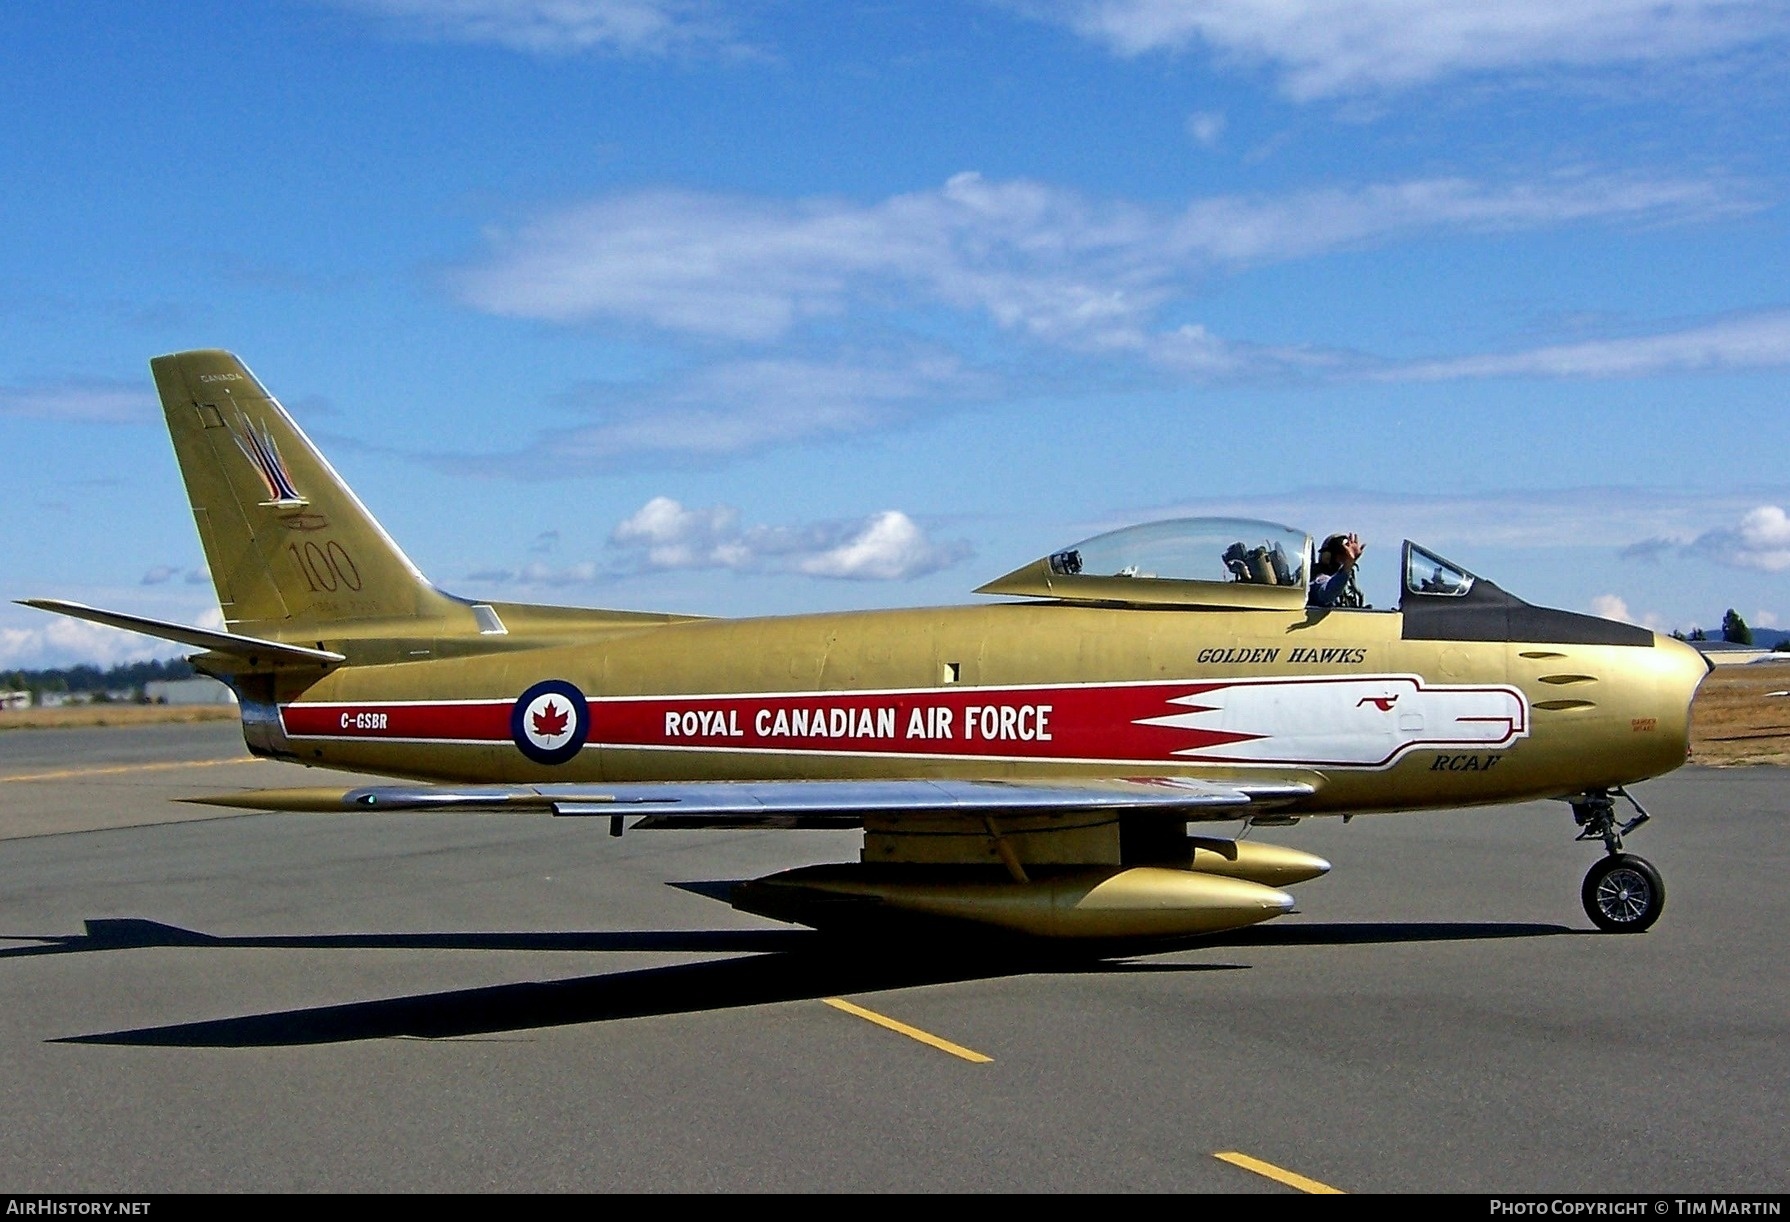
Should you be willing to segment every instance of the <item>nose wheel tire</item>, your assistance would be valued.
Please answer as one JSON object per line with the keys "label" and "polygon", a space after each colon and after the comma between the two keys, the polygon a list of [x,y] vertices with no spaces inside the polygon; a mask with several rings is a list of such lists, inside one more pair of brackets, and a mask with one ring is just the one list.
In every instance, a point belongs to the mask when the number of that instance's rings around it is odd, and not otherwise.
{"label": "nose wheel tire", "polygon": [[1663,909],[1665,894],[1662,880],[1657,870],[1645,858],[1625,853],[1615,853],[1600,860],[1586,873],[1581,892],[1583,905],[1592,922],[1605,932],[1638,933],[1652,927]]}

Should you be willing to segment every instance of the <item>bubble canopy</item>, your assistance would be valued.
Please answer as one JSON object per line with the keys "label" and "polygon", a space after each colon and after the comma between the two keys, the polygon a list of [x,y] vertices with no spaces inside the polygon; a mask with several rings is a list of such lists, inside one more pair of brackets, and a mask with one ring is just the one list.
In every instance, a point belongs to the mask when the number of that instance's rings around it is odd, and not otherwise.
{"label": "bubble canopy", "polygon": [[1233,518],[1186,518],[1142,524],[1099,535],[1054,552],[980,588],[977,593],[1026,595],[1085,601],[1240,607],[1299,607],[1305,604],[1312,545],[1308,534],[1274,522]]}

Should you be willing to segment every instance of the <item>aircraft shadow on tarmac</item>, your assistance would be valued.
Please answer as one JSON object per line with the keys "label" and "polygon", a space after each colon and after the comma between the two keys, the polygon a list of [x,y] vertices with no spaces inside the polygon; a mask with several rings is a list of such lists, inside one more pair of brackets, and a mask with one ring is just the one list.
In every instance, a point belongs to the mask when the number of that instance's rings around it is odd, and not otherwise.
{"label": "aircraft shadow on tarmac", "polygon": [[[288,949],[445,949],[726,954],[727,958],[554,981],[533,981],[70,1037],[56,1043],[186,1047],[262,1047],[312,1045],[387,1038],[464,1038],[636,1017],[688,1013],[1044,972],[1181,972],[1245,970],[1246,964],[1066,960],[1059,951],[1045,956],[1008,949],[939,956],[933,947],[843,944],[808,930],[289,935],[218,937],[142,919],[88,920],[84,934],[35,938],[36,945],[0,948],[0,958],[168,947]],[[1442,923],[1317,923],[1255,928],[1186,945],[1218,948],[1464,941],[1553,936],[1583,932],[1554,924],[1446,922]]]}

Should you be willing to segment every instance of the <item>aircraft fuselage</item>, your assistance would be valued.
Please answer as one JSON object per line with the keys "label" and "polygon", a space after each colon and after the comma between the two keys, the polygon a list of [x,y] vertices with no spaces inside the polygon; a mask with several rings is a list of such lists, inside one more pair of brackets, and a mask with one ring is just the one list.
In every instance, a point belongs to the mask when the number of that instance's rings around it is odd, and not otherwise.
{"label": "aircraft fuselage", "polygon": [[601,634],[594,640],[465,657],[436,657],[428,642],[412,643],[409,661],[341,668],[306,686],[289,677],[279,693],[278,722],[256,748],[318,765],[434,780],[511,782],[891,778],[1310,774],[1321,781],[1303,812],[1407,809],[1531,798],[1620,785],[1670,770],[1685,760],[1689,701],[1706,668],[1697,652],[1667,637],[1641,645],[1405,640],[1400,612],[1179,609],[1015,603],[738,620],[695,620]]}

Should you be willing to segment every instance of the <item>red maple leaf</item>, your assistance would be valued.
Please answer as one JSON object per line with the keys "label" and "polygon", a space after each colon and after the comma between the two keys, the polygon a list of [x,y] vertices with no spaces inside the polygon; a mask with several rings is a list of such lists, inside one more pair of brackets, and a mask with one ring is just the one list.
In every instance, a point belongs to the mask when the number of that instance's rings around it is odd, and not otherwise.
{"label": "red maple leaf", "polygon": [[568,713],[558,709],[557,705],[551,702],[541,711],[534,714],[532,720],[533,729],[537,735],[546,738],[558,737],[565,732],[568,722]]}

